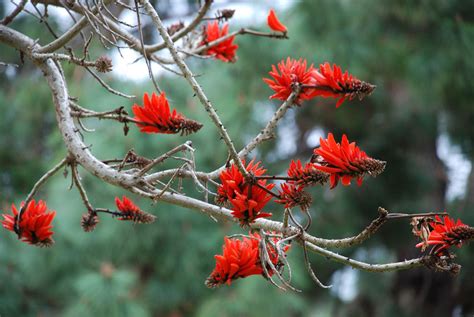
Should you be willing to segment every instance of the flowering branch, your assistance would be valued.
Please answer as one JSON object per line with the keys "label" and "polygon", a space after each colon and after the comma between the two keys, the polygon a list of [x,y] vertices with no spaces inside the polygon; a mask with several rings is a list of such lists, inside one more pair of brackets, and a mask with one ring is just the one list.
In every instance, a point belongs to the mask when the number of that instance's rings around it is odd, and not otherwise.
{"label": "flowering branch", "polygon": [[[23,241],[38,245],[51,245],[53,212],[47,212],[46,204],[30,202],[39,187],[65,164],[71,165],[72,178],[87,209],[82,221],[83,230],[92,231],[99,220],[97,213],[107,213],[121,220],[130,220],[141,223],[153,222],[155,217],[141,210],[127,197],[115,199],[118,211],[92,207],[78,173],[78,165],[101,180],[154,201],[162,201],[195,210],[211,217],[233,222],[258,230],[239,240],[235,237],[226,238],[223,255],[216,255],[216,268],[206,282],[208,286],[215,287],[249,275],[262,275],[278,288],[299,291],[291,285],[291,269],[285,255],[293,240],[301,245],[307,270],[311,278],[321,287],[326,287],[317,277],[309,261],[308,250],[334,261],[366,271],[381,272],[408,269],[424,265],[429,268],[455,272],[459,270],[447,248],[474,239],[474,228],[448,218],[446,213],[391,213],[379,206],[379,215],[357,235],[341,239],[326,239],[314,236],[307,232],[312,220],[309,211],[312,198],[305,190],[305,186],[323,185],[330,180],[331,189],[339,184],[349,186],[354,178],[360,186],[366,176],[377,176],[384,170],[386,162],[371,158],[344,135],[339,143],[330,132],[314,150],[310,162],[292,161],[286,176],[265,175],[266,171],[258,161],[245,162],[245,157],[264,141],[272,138],[277,124],[291,107],[318,96],[337,99],[336,108],[346,100],[361,99],[371,94],[375,86],[358,79],[334,64],[324,63],[317,70],[303,59],[297,60],[288,58],[275,65],[264,80],[275,93],[269,98],[283,101],[261,132],[238,152],[216,111],[184,60],[186,56],[212,56],[224,62],[233,62],[238,47],[233,41],[235,36],[244,34],[281,39],[287,38],[288,29],[271,10],[267,19],[268,25],[275,33],[265,33],[244,28],[228,34],[228,23],[221,28],[217,22],[210,22],[201,33],[193,32],[205,18],[212,1],[207,0],[189,25],[172,25],[167,30],[149,0],[135,0],[135,7],[124,6],[137,14],[137,21],[140,35],[139,39],[122,29],[120,24],[127,25],[113,16],[106,6],[111,0],[99,1],[93,9],[78,2],[67,6],[58,0],[37,0],[38,3],[51,4],[78,12],[83,17],[61,36],[45,46],[6,26],[5,18],[0,25],[0,41],[18,50],[42,70],[52,93],[59,130],[67,148],[69,155],[49,171],[36,183],[19,212],[13,207],[13,215],[4,215],[3,227],[15,231]],[[91,27],[104,47],[111,45],[118,48],[117,41],[122,40],[145,58],[151,78],[154,82],[149,60],[164,64],[176,64],[209,116],[227,147],[229,161],[223,166],[208,173],[197,171],[192,143],[188,141],[152,159],[140,157],[131,149],[123,159],[99,160],[82,141],[80,127],[88,131],[81,123],[81,118],[94,118],[115,120],[124,124],[124,133],[128,131],[127,123],[132,122],[144,133],[186,134],[198,131],[203,126],[170,108],[164,92],[150,97],[145,92],[142,106],[135,104],[131,107],[135,117],[129,117],[123,106],[104,113],[82,108],[70,97],[60,61],[68,61],[84,68],[103,86],[110,92],[128,98],[132,97],[112,89],[89,68],[94,67],[100,72],[110,71],[112,65],[106,57],[91,61],[88,51],[92,36],[86,39],[81,30],[86,26]],[[416,247],[432,247],[427,256],[395,263],[371,264],[348,258],[324,248],[345,248],[364,242],[390,219],[414,218],[413,232],[423,240]],[[144,45],[139,3],[151,19],[164,42],[152,45]],[[204,199],[189,197],[172,188],[175,177],[191,177]],[[274,198],[276,203],[285,204],[282,222],[264,219],[273,215],[262,209]],[[67,45],[79,33],[84,39],[83,58],[77,58]],[[169,157],[178,160],[177,168],[149,173]],[[175,42],[190,33],[190,52],[179,48]],[[292,214],[292,207],[300,207],[307,219],[307,223],[299,223]],[[169,49],[172,59],[159,57],[152,54],[164,48]],[[208,194],[215,195],[220,207],[208,202]],[[283,181],[277,194],[272,191],[275,185],[272,180]],[[10,16],[12,20],[21,9],[22,1]],[[217,16],[217,20],[230,18],[231,12]],[[217,194],[207,187],[208,182],[217,186]],[[41,226],[36,226],[37,217],[44,219]],[[63,47],[69,54],[57,53]],[[166,183],[159,180],[170,176]],[[179,156],[174,154],[184,151],[185,155]],[[103,14],[104,9],[111,17]]]}
{"label": "flowering branch", "polygon": [[229,154],[243,175],[248,176],[247,172],[243,166],[230,137],[211,103],[198,83],[193,74],[185,63],[183,59],[179,54],[172,40],[162,22],[156,11],[148,0],[138,0],[143,5],[146,12],[148,13],[159,32],[171,54],[175,62],[194,91],[207,112],[209,116],[218,129],[220,134],[228,148]]}
{"label": "flowering branch", "polygon": [[[274,137],[273,132],[277,126],[279,121],[282,119],[288,110],[294,103],[300,91],[299,85],[295,85],[295,91],[291,94],[290,94],[287,100],[281,104],[277,110],[261,132],[250,141],[238,154],[239,158],[242,158],[246,156],[262,143]],[[197,172],[194,175],[203,180],[216,179],[219,175],[226,167],[225,165],[209,173]],[[173,175],[177,171],[174,169],[169,169],[171,170],[161,171],[147,176],[147,181],[152,182],[159,179]],[[191,173],[182,170],[179,177],[192,177]]]}
{"label": "flowering branch", "polygon": [[18,226],[19,226],[22,215],[25,211],[28,205],[41,186],[43,186],[49,178],[56,174],[62,167],[68,163],[70,159],[67,157],[63,159],[58,163],[50,170],[43,175],[35,184],[27,196],[17,215],[16,227],[15,229],[18,234],[19,230]]}

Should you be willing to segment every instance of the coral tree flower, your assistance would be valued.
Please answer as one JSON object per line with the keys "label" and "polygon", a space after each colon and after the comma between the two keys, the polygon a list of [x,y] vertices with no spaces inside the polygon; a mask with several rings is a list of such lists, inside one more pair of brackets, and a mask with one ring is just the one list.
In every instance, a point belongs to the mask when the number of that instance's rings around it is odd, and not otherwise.
{"label": "coral tree flower", "polygon": [[300,185],[296,185],[292,183],[281,183],[281,189],[279,193],[280,198],[274,201],[284,205],[285,208],[292,208],[298,206],[300,207],[302,211],[307,211],[312,203],[312,199],[310,195],[304,190],[304,186]]}
{"label": "coral tree flower", "polygon": [[[240,172],[234,163],[220,174],[221,185],[218,187],[216,201],[221,204],[228,202],[232,205],[232,212],[233,216],[239,219],[241,225],[244,226],[254,222],[256,218],[271,217],[271,213],[261,212],[265,206],[273,197],[261,187],[271,190],[275,184],[267,184],[265,179],[256,181],[259,186],[250,183]],[[254,176],[260,176],[264,174],[266,170],[259,166],[260,162],[256,163],[256,165],[253,160],[246,166],[246,170]]]}
{"label": "coral tree flower", "polygon": [[[269,86],[275,93],[268,98],[272,99],[276,99],[284,101],[288,99],[288,98],[293,91],[294,84],[309,85],[316,85],[316,81],[313,77],[314,68],[311,64],[308,69],[306,60],[302,59],[296,60],[289,57],[287,59],[279,62],[276,67],[272,64],[272,69],[269,74],[273,79],[263,78],[263,81],[269,85]],[[300,104],[304,101],[313,98],[312,89],[303,89],[300,93],[296,101],[296,104]]]}
{"label": "coral tree flower", "polygon": [[366,153],[356,146],[355,142],[349,143],[347,136],[343,135],[341,143],[336,142],[332,133],[329,133],[326,140],[320,138],[320,147],[314,149],[314,153],[311,162],[315,163],[314,167],[319,170],[330,174],[331,189],[335,187],[340,179],[344,186],[350,185],[352,178],[356,178],[359,186],[362,184],[363,178],[366,174],[370,175],[374,177],[383,172],[386,162],[370,158]]}
{"label": "coral tree flower", "polygon": [[179,133],[187,135],[198,131],[203,125],[193,120],[188,119],[174,109],[171,113],[168,101],[164,92],[163,92],[158,96],[153,92],[151,99],[146,92],[143,97],[143,107],[134,103],[132,110],[135,115],[136,124],[140,129],[141,132],[148,133],[155,133],[174,134]]}
{"label": "coral tree flower", "polygon": [[448,216],[444,216],[442,220],[439,216],[435,216],[435,221],[428,222],[431,229],[427,240],[417,244],[416,247],[420,247],[423,249],[432,244],[433,248],[430,253],[437,255],[441,254],[450,247],[454,245],[460,248],[464,242],[474,239],[474,228],[462,223],[460,219],[456,221]]}
{"label": "coral tree flower", "polygon": [[304,190],[306,186],[311,186],[316,184],[320,184],[322,185],[327,182],[330,176],[328,173],[318,170],[315,166],[315,164],[310,162],[303,165],[300,160],[292,160],[287,173],[289,178],[286,182],[281,184],[281,189],[279,193],[280,198],[274,201],[285,205],[285,208],[292,208],[298,206],[300,207],[302,211],[307,211],[312,203],[312,197]]}
{"label": "coral tree flower", "polygon": [[[238,45],[233,43],[235,36],[232,36],[218,44],[208,48],[204,53],[205,55],[212,56],[224,62],[236,62],[236,52],[238,48]],[[209,43],[216,40],[228,35],[228,30],[229,26],[226,22],[220,30],[219,26],[218,21],[208,22],[207,26],[204,29],[203,36],[204,38],[200,45],[201,46],[207,45]]]}
{"label": "coral tree flower", "polygon": [[118,216],[117,220],[128,220],[133,221],[137,223],[141,223],[146,224],[151,223],[155,221],[156,217],[148,213],[143,211],[137,206],[131,200],[125,196],[123,196],[122,201],[116,196],[115,201],[117,208],[120,212],[116,214]]}
{"label": "coral tree flower", "polygon": [[[49,211],[45,202],[41,200],[38,201],[32,200],[28,204],[22,213],[20,221],[17,225],[19,211],[13,203],[11,207],[13,215],[5,214],[2,215],[4,219],[2,222],[2,226],[6,229],[17,233],[20,239],[26,243],[43,247],[50,247],[55,241],[52,239],[53,231],[50,230],[54,227],[51,224],[56,214],[56,211]],[[23,207],[23,203],[20,205]],[[17,226],[18,232],[16,229]]]}
{"label": "coral tree flower", "polygon": [[[257,233],[250,233],[249,237],[245,237],[241,240],[236,238],[232,238],[224,237],[223,255],[215,255],[216,265],[214,269],[206,281],[206,287],[214,288],[224,284],[230,285],[235,280],[239,278],[243,278],[254,275],[265,275],[259,254],[259,245],[262,237]],[[277,251],[268,243],[267,248],[270,260],[277,270],[283,265]],[[270,268],[266,268],[271,277],[274,273]],[[287,252],[289,246],[285,246],[282,251]],[[274,240],[275,243],[279,240]]]}
{"label": "coral tree flower", "polygon": [[361,100],[366,96],[371,94],[375,88],[375,86],[360,80],[347,72],[342,73],[341,68],[335,64],[334,64],[332,68],[328,62],[320,65],[319,70],[314,70],[312,74],[313,78],[315,79],[317,88],[312,91],[312,96],[317,96],[337,98],[336,108],[338,107],[347,99],[351,100],[357,97]]}
{"label": "coral tree flower", "polygon": [[287,172],[288,176],[289,177],[294,179],[294,181],[290,181],[296,183],[297,185],[308,186],[318,184],[322,185],[327,182],[329,178],[329,174],[319,170],[315,166],[315,164],[311,162],[307,163],[303,166],[300,160],[294,161],[293,159],[290,164],[289,168]]}
{"label": "coral tree flower", "polygon": [[267,19],[267,23],[268,25],[273,31],[285,33],[287,32],[287,27],[279,21],[278,17],[276,15],[275,11],[272,9],[270,9]]}

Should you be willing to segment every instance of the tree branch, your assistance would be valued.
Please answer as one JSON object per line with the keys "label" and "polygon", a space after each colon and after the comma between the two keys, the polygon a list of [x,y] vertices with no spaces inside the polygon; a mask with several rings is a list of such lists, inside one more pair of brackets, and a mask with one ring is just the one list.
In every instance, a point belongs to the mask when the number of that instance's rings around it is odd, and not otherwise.
{"label": "tree branch", "polygon": [[24,8],[27,2],[27,0],[21,0],[20,2],[15,8],[12,12],[12,13],[7,16],[1,20],[0,19],[0,24],[5,25],[5,26],[12,22],[15,18]]}

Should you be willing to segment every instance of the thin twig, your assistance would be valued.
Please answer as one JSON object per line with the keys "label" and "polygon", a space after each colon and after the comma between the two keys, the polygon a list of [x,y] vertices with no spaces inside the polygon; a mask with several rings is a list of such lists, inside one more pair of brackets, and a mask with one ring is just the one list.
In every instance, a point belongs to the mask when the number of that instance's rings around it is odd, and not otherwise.
{"label": "thin twig", "polygon": [[14,10],[7,16],[1,20],[0,19],[0,24],[5,25],[5,26],[12,22],[15,18],[24,8],[28,0],[21,0],[19,4],[17,4]]}
{"label": "thin twig", "polygon": [[139,31],[141,47],[142,47],[142,54],[145,60],[146,65],[148,70],[149,76],[155,88],[158,93],[161,93],[161,90],[158,85],[154,77],[150,62],[149,57],[146,51],[144,41],[143,31],[141,23],[140,15],[138,11],[138,4],[137,0],[134,0],[136,11],[137,22]]}
{"label": "thin twig", "polygon": [[271,272],[276,275],[283,285],[288,288],[296,292],[300,292],[302,291],[298,289],[289,284],[285,279],[280,273],[273,263],[270,257],[267,246],[267,240],[266,235],[263,229],[261,229],[260,232],[261,237],[260,246],[260,250],[263,250],[263,258],[267,261],[263,261],[261,256],[262,266],[266,274],[267,278],[271,281],[273,285],[275,285],[279,288],[285,290],[285,289],[273,282],[273,281],[267,270],[266,265],[270,266]]}
{"label": "thin twig", "polygon": [[[37,53],[50,53],[55,51],[62,47],[72,40],[88,23],[88,20],[86,16],[83,16],[82,18],[57,39],[46,45],[37,49]],[[98,8],[96,7],[92,10],[92,14],[96,14],[98,12]],[[114,0],[104,0],[105,3],[108,4]]]}
{"label": "thin twig", "polygon": [[[273,132],[277,126],[278,122],[282,119],[288,110],[294,103],[298,96],[300,92],[300,86],[296,85],[294,90],[288,97],[280,106],[266,125],[264,129],[249,143],[238,153],[238,157],[243,157],[247,155],[263,142],[273,138]],[[214,179],[218,177],[221,172],[225,169],[225,166],[221,166],[221,167],[214,171],[209,173],[209,178]]]}
{"label": "thin twig", "polygon": [[89,213],[93,212],[94,210],[89,200],[86,192],[81,182],[79,173],[78,172],[76,163],[72,163],[71,166],[72,177],[75,184],[80,194],[81,198]]}
{"label": "thin twig", "polygon": [[245,34],[263,37],[275,38],[280,39],[286,39],[288,38],[285,34],[267,33],[260,32],[248,29],[243,28],[239,30],[232,32],[213,41],[206,43],[191,51],[185,54],[199,54],[204,52],[211,48],[220,44],[238,35],[245,35]]}
{"label": "thin twig", "polygon": [[[171,36],[172,41],[175,42],[181,38],[185,36],[195,29],[199,24],[208,11],[213,1],[211,0],[205,0],[204,4],[199,10],[197,14],[193,20],[189,24],[179,31]],[[164,42],[158,44],[152,45],[145,47],[147,53],[151,53],[156,52],[163,49],[167,47],[166,43]]]}
{"label": "thin twig", "polygon": [[[40,18],[40,23],[43,23],[46,27],[52,36],[56,39],[58,38],[58,35],[57,35],[49,24],[47,20],[47,16],[42,14],[41,13],[37,7],[34,1],[31,2],[35,10],[38,14]],[[45,5],[45,11],[47,7]]]}
{"label": "thin twig", "polygon": [[255,182],[255,183],[251,185],[256,186],[263,190],[272,196],[276,198],[281,199],[280,195],[277,194],[257,182]]}
{"label": "thin twig", "polygon": [[392,213],[392,212],[387,215],[387,219],[401,219],[419,217],[425,217],[444,216],[448,216],[449,214],[450,213],[444,212],[438,212],[418,213],[411,214],[405,213]]}
{"label": "thin twig", "polygon": [[160,193],[152,200],[157,201],[158,201],[162,196],[170,187],[172,182],[175,178],[177,174],[178,174],[180,169],[178,168],[177,172],[172,176],[166,185],[162,188]]}
{"label": "thin twig", "polygon": [[192,142],[190,141],[186,141],[185,143],[174,148],[170,150],[164,154],[153,160],[140,171],[136,176],[138,178],[142,177],[150,170],[157,165],[161,163],[174,154],[181,151],[185,150],[189,147],[187,146],[192,146]]}
{"label": "thin twig", "polygon": [[27,207],[27,206],[42,185],[44,185],[46,181],[56,173],[69,161],[69,157],[67,157],[63,159],[50,170],[43,175],[35,184],[26,198],[18,213],[16,222],[15,223],[15,230],[18,234],[20,227],[19,229],[20,220],[21,222],[21,217]]}
{"label": "thin twig", "polygon": [[19,65],[11,63],[7,63],[3,62],[0,61],[0,66],[6,66],[4,67],[11,66],[18,68],[19,66]]}
{"label": "thin twig", "polygon": [[294,181],[298,180],[297,178],[284,176],[279,176],[277,175],[273,176],[267,175],[263,175],[261,176],[253,176],[258,180],[279,180],[290,181]]}
{"label": "thin twig", "polygon": [[[304,257],[305,266],[310,276],[316,284],[322,288],[329,288],[332,286],[330,285],[326,285],[322,283],[316,275],[311,265],[305,243],[301,243],[302,246]],[[305,230],[299,222],[294,218],[292,214],[291,209],[288,209],[288,214],[293,223],[298,227],[301,233],[299,236],[301,236],[304,234]]]}
{"label": "thin twig", "polygon": [[132,99],[136,97],[137,96],[132,95],[128,95],[112,88],[100,78],[100,77],[87,67],[84,68],[102,85],[105,89],[114,94],[128,99]]}
{"label": "thin twig", "polygon": [[109,209],[103,208],[96,208],[95,207],[94,212],[97,212],[111,214],[113,216],[119,216],[123,215],[122,213],[117,211],[113,211]]}

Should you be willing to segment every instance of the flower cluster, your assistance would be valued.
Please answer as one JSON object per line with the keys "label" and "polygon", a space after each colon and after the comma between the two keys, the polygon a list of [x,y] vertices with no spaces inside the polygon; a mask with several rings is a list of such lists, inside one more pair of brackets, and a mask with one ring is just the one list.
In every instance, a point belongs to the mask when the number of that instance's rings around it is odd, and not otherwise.
{"label": "flower cluster", "polygon": [[314,149],[314,153],[311,161],[316,169],[326,173],[330,174],[330,180],[331,188],[334,188],[340,180],[344,186],[350,185],[353,178],[356,178],[359,186],[362,184],[363,178],[366,175],[376,176],[383,172],[386,162],[374,159],[370,157],[355,144],[355,142],[350,143],[346,135],[343,135],[341,143],[336,142],[332,133],[329,133],[327,139],[320,138],[320,146]]}
{"label": "flower cluster", "polygon": [[[249,237],[245,237],[241,240],[236,238],[232,238],[224,237],[223,255],[215,255],[216,265],[212,272],[205,282],[207,287],[214,288],[224,284],[230,285],[235,280],[239,278],[243,278],[254,275],[264,275],[264,271],[261,259],[259,246],[262,239],[258,233],[250,233]],[[272,244],[267,243],[267,250],[269,254],[269,258],[275,268],[279,269],[283,265],[277,251]],[[266,265],[266,269],[271,277],[274,273],[271,268]],[[287,252],[290,246],[285,246],[282,252]],[[274,245],[279,239],[274,239]]]}
{"label": "flower cluster", "polygon": [[371,94],[375,88],[375,86],[360,80],[352,75],[347,72],[349,71],[342,72],[340,66],[334,64],[332,68],[328,62],[320,65],[319,70],[314,70],[313,75],[316,80],[316,86],[313,92],[313,96],[331,97],[338,99],[335,107],[338,107],[347,99],[351,100],[357,97],[361,100],[366,96]]}
{"label": "flower cluster", "polygon": [[312,202],[312,198],[304,189],[304,185],[296,185],[290,182],[281,184],[281,189],[279,193],[280,198],[274,201],[284,205],[285,208],[292,208],[298,206],[304,211],[308,210]]}
{"label": "flower cluster", "polygon": [[272,70],[268,73],[273,79],[264,78],[264,80],[275,93],[269,97],[272,99],[287,100],[290,95],[295,89],[296,85],[301,85],[301,91],[295,103],[299,105],[302,101],[311,99],[318,96],[325,97],[330,97],[338,99],[335,107],[339,107],[346,99],[352,100],[357,96],[360,100],[373,92],[375,86],[360,80],[346,71],[343,73],[340,67],[334,64],[332,68],[327,62],[319,66],[319,70],[315,69],[312,64],[308,69],[306,60],[302,59],[296,60],[289,57],[285,61],[283,59],[276,67],[272,64]]}
{"label": "flower cluster", "polygon": [[[233,43],[235,36],[231,36],[218,44],[212,46],[207,49],[204,53],[205,55],[212,56],[224,62],[236,62],[236,52],[238,48],[238,45]],[[220,30],[218,21],[208,23],[203,32],[203,41],[199,44],[202,46],[208,45],[210,43],[228,35],[228,30],[229,26],[226,22]]]}
{"label": "flower cluster", "polygon": [[460,248],[464,242],[474,239],[474,229],[465,224],[459,219],[457,221],[447,216],[442,217],[436,216],[434,220],[427,221],[427,226],[429,226],[429,234],[426,230],[414,232],[423,240],[415,246],[421,248],[424,250],[429,246],[433,246],[430,254],[440,255],[446,252],[448,248],[454,245]]}
{"label": "flower cluster", "polygon": [[309,186],[312,185],[320,184],[322,185],[327,182],[329,178],[329,174],[321,171],[316,168],[314,163],[308,162],[303,166],[300,160],[295,160],[297,161],[292,160],[289,167],[288,172],[288,176],[293,179],[294,182],[299,185]]}
{"label": "flower cluster", "polygon": [[126,196],[122,196],[122,201],[117,197],[115,198],[115,202],[118,210],[120,211],[117,216],[118,216],[117,220],[128,220],[133,222],[146,224],[151,223],[155,221],[156,217],[148,213],[143,211],[137,206],[128,198]]}
{"label": "flower cluster", "polygon": [[[294,90],[296,84],[305,85],[315,85],[316,81],[313,77],[313,73],[314,69],[312,64],[308,67],[306,60],[301,59],[297,60],[289,57],[287,59],[279,62],[276,66],[272,64],[272,70],[268,73],[273,79],[263,78],[263,81],[269,85],[269,86],[275,93],[269,97],[272,99],[276,99],[284,101],[288,99],[288,98]],[[295,102],[297,104],[301,104],[304,100],[309,100],[313,98],[312,91],[307,89],[303,89],[298,96]]]}
{"label": "flower cluster", "polygon": [[[2,226],[6,229],[17,233],[20,239],[25,242],[33,245],[37,245],[43,247],[50,247],[55,242],[52,238],[53,233],[51,230],[53,227],[52,222],[56,214],[56,211],[49,211],[45,202],[41,200],[38,201],[32,200],[27,205],[21,215],[19,222],[18,221],[18,216],[19,212],[15,205],[12,204],[11,208],[13,214],[3,214]],[[23,208],[25,204],[21,203],[21,208]]]}
{"label": "flower cluster", "polygon": [[136,124],[140,129],[141,132],[148,133],[155,133],[174,134],[179,133],[187,135],[198,131],[203,125],[193,120],[188,119],[174,109],[171,113],[168,101],[164,92],[163,92],[158,96],[153,92],[151,99],[146,92],[143,97],[143,107],[134,103],[132,110],[135,115]]}
{"label": "flower cluster", "polygon": [[[233,164],[220,174],[221,185],[218,188],[216,201],[221,204],[228,202],[232,205],[232,213],[234,217],[238,218],[242,226],[248,225],[259,218],[266,217],[271,217],[270,213],[261,212],[262,210],[272,197],[268,192],[274,187],[274,184],[267,184],[265,180],[257,180],[253,182],[244,177],[235,164]],[[246,170],[253,176],[261,176],[267,171],[259,166],[260,162],[254,164],[253,160],[246,166]]]}
{"label": "flower cluster", "polygon": [[282,204],[287,208],[292,208],[298,206],[304,211],[308,210],[311,204],[312,200],[309,194],[305,191],[305,187],[320,184],[322,185],[330,179],[331,189],[335,187],[341,179],[343,185],[350,185],[352,178],[356,178],[360,186],[366,174],[376,177],[383,171],[386,163],[369,157],[366,153],[360,150],[354,142],[350,144],[345,134],[343,135],[341,144],[336,142],[333,135],[329,132],[327,140],[321,138],[320,143],[320,147],[314,149],[314,153],[310,161],[303,166],[300,160],[292,160],[287,172],[288,176],[286,182],[280,185],[279,198],[275,202]]}
{"label": "flower cluster", "polygon": [[287,172],[288,180],[280,185],[279,195],[279,199],[274,201],[278,203],[283,204],[285,208],[292,208],[298,206],[304,211],[308,210],[312,202],[311,196],[304,190],[306,186],[311,186],[317,184],[323,184],[329,179],[329,174],[320,171],[315,168],[313,163],[306,163],[304,167],[300,160],[296,161],[292,160]]}

